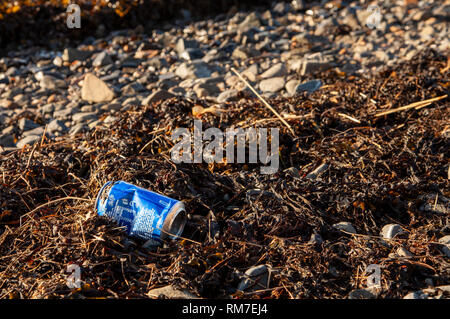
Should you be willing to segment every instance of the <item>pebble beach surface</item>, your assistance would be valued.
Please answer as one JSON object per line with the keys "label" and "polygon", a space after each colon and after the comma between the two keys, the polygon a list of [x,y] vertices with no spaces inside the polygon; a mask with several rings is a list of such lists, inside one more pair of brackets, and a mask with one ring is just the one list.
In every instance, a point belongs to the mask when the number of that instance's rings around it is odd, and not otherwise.
{"label": "pebble beach surface", "polygon": [[233,66],[265,97],[283,96],[287,97],[304,92],[313,92],[325,84],[317,72],[333,69],[347,75],[357,74],[368,77],[388,66],[411,59],[419,52],[428,48],[444,53],[449,51],[449,3],[441,1],[419,1],[410,5],[408,1],[399,0],[378,3],[377,11],[370,11],[365,1],[354,1],[347,5],[339,2],[311,3],[305,4],[300,1],[276,3],[270,8],[231,14],[222,14],[206,20],[165,25],[164,30],[156,29],[146,32],[142,26],[132,30],[115,31],[102,38],[89,37],[76,47],[67,47],[60,51],[52,51],[38,47],[18,48],[0,59],[0,150],[11,150],[40,140],[45,133],[48,137],[82,133],[114,120],[114,113],[134,107],[181,95],[192,100],[204,99],[225,107],[226,102],[252,95],[231,70]]}

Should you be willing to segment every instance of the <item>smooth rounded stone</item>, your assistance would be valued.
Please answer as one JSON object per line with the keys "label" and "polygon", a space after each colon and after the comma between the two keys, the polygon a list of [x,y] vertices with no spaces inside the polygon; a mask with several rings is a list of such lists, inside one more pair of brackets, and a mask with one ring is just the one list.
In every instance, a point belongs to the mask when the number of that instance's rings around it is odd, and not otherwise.
{"label": "smooth rounded stone", "polygon": [[386,62],[390,60],[390,57],[388,53],[382,50],[378,50],[373,53],[377,59],[379,61]]}
{"label": "smooth rounded stone", "polygon": [[222,83],[224,83],[224,77],[220,74],[213,74],[213,76],[211,77],[198,79],[198,83],[208,85],[218,85]]}
{"label": "smooth rounded stone", "polygon": [[328,69],[332,68],[332,65],[328,62],[322,62],[316,61],[304,60],[299,71],[302,76],[309,74],[311,74],[328,70]]}
{"label": "smooth rounded stone", "polygon": [[194,91],[198,98],[205,98],[209,96],[208,91],[206,89],[202,88],[196,88],[198,89],[194,89]]}
{"label": "smooth rounded stone", "polygon": [[142,105],[146,106],[154,103],[158,101],[163,100],[169,99],[175,97],[175,95],[165,90],[157,90],[151,94],[146,98],[142,101]]}
{"label": "smooth rounded stone", "polygon": [[167,67],[169,66],[166,59],[161,57],[155,57],[146,61],[146,65],[150,66],[148,67],[152,67],[156,70],[160,70],[165,67]]}
{"label": "smooth rounded stone", "polygon": [[295,95],[296,91],[296,89],[300,83],[300,81],[298,80],[293,79],[286,82],[285,88],[290,97],[291,96]]}
{"label": "smooth rounded stone", "polygon": [[26,118],[21,118],[18,123],[19,129],[23,131],[26,131],[39,127],[40,125]]}
{"label": "smooth rounded stone", "polygon": [[444,298],[443,294],[446,293],[450,293],[450,285],[442,285],[444,286],[439,286],[431,288],[427,288],[423,289],[413,292],[408,293],[407,295],[402,298],[405,299],[440,299]]}
{"label": "smooth rounded stone", "polygon": [[65,119],[69,117],[71,115],[79,111],[79,108],[77,107],[66,107],[68,108],[64,108],[57,110],[55,109],[54,113],[53,111],[53,117],[57,119]]}
{"label": "smooth rounded stone", "polygon": [[352,291],[351,291],[348,296],[348,299],[372,299],[376,298],[376,294],[375,296],[369,289],[356,289]]}
{"label": "smooth rounded stone", "polygon": [[163,296],[170,299],[198,299],[200,298],[186,290],[181,290],[174,287],[170,285],[159,288],[157,288],[149,290],[147,294],[150,298],[158,298],[161,296]]}
{"label": "smooth rounded stone", "polygon": [[69,133],[70,135],[74,135],[79,133],[87,131],[90,128],[84,123],[79,123],[71,127]]}
{"label": "smooth rounded stone", "polygon": [[329,32],[329,30],[333,28],[334,25],[332,17],[324,20],[319,23],[314,31],[314,35],[319,36],[326,36]]}
{"label": "smooth rounded stone", "polygon": [[222,103],[236,101],[239,99],[239,92],[236,90],[231,89],[229,90],[224,91],[218,95],[217,100],[218,103]]}
{"label": "smooth rounded stone", "polygon": [[108,112],[109,111],[119,111],[121,108],[122,107],[121,104],[117,103],[108,103],[110,104],[105,104],[100,107],[101,110],[104,111]]}
{"label": "smooth rounded stone", "polygon": [[170,80],[174,79],[177,75],[175,73],[171,72],[169,72],[162,74],[158,75],[158,81]]}
{"label": "smooth rounded stone", "polygon": [[4,74],[1,74],[0,72],[0,84],[9,84],[9,81],[10,83],[9,77]]}
{"label": "smooth rounded stone", "polygon": [[42,140],[40,135],[29,135],[21,139],[16,143],[16,147],[21,148],[25,146],[26,145],[32,145],[38,141]]}
{"label": "smooth rounded stone", "polygon": [[0,99],[0,108],[9,109],[15,108],[17,105],[17,104],[10,100],[6,99]]}
{"label": "smooth rounded stone", "polygon": [[66,82],[63,80],[58,79],[52,76],[46,75],[45,74],[40,82],[40,86],[45,89],[52,90],[54,90],[60,88],[65,88],[66,86]]}
{"label": "smooth rounded stone", "polygon": [[23,88],[19,87],[15,87],[8,90],[7,90],[3,97],[9,100],[13,100],[13,99],[15,96],[23,93]]}
{"label": "smooth rounded stone", "polygon": [[145,91],[145,87],[141,84],[138,82],[134,82],[132,83],[131,83],[122,87],[121,92],[124,95],[133,95],[143,91]]}
{"label": "smooth rounded stone", "polygon": [[409,293],[402,298],[404,299],[427,299],[428,295],[425,294],[421,291],[415,291],[417,292],[413,292]]}
{"label": "smooth rounded stone", "polygon": [[258,290],[265,289],[269,288],[270,282],[270,274],[272,271],[270,265],[258,265],[260,266],[251,267],[243,274],[241,282],[239,284],[237,289],[241,291],[247,290],[251,287],[251,290]]}
{"label": "smooth rounded stone", "polygon": [[287,70],[285,65],[283,64],[285,63],[277,63],[261,74],[261,78],[265,79],[277,77],[282,77],[286,75],[287,75]]}
{"label": "smooth rounded stone", "polygon": [[249,81],[254,82],[257,80],[258,73],[258,66],[257,64],[253,64],[241,73],[242,76],[247,78]]}
{"label": "smooth rounded stone", "polygon": [[108,82],[109,81],[111,81],[119,79],[121,75],[121,71],[120,70],[116,70],[112,72],[111,73],[104,76],[100,77],[100,80]]}
{"label": "smooth rounded stone", "polygon": [[272,10],[275,13],[280,14],[278,15],[283,15],[292,10],[292,6],[288,3],[284,2],[277,2],[274,6]]}
{"label": "smooth rounded stone", "polygon": [[13,99],[13,102],[19,106],[19,107],[23,107],[24,105],[28,103],[29,99],[29,96],[24,94],[18,94],[20,95],[16,95]]}
{"label": "smooth rounded stone", "polygon": [[260,53],[257,50],[241,46],[239,46],[234,49],[232,53],[232,58],[246,60],[250,58],[251,57],[256,56]]}
{"label": "smooth rounded stone", "polygon": [[69,67],[70,71],[75,72],[79,72],[78,69],[83,67],[85,64],[85,62],[79,61],[75,61],[71,63]]}
{"label": "smooth rounded stone", "polygon": [[169,92],[176,95],[182,95],[186,94],[186,90],[184,88],[177,86],[171,88],[167,91]]}
{"label": "smooth rounded stone", "polygon": [[103,102],[107,102],[111,101],[114,97],[114,93],[106,84],[106,83],[101,80],[91,73],[87,73],[84,79],[83,84],[81,91],[81,98],[86,101],[96,103]]}
{"label": "smooth rounded stone", "polygon": [[353,13],[349,12],[345,12],[340,20],[339,19],[340,25],[345,25],[349,26],[352,30],[358,30],[361,28],[357,18]]}
{"label": "smooth rounded stone", "polygon": [[400,234],[404,233],[404,231],[400,225],[396,224],[386,224],[382,229],[379,235],[386,239],[391,239]]}
{"label": "smooth rounded stone", "polygon": [[259,14],[255,13],[257,12],[253,12],[246,16],[246,17],[238,26],[238,30],[242,32],[246,32],[248,29],[253,27],[258,28],[262,25]]}
{"label": "smooth rounded stone", "polygon": [[216,49],[210,49],[212,50],[208,51],[202,59],[204,62],[209,63],[215,61],[227,59],[228,55],[223,51],[219,51]]}
{"label": "smooth rounded stone", "polygon": [[267,92],[272,93],[277,92],[284,88],[285,84],[285,79],[282,77],[276,77],[272,78],[266,79],[260,82],[259,87],[262,92]]}
{"label": "smooth rounded stone", "polygon": [[66,48],[63,52],[63,53],[62,57],[63,61],[71,63],[78,60],[79,61],[83,61],[89,58],[93,53],[92,51],[85,51],[79,50],[72,48]]}
{"label": "smooth rounded stone", "polygon": [[198,83],[199,83],[198,79],[193,78],[189,78],[185,80],[184,80],[179,83],[179,86],[183,88],[193,88],[194,85]]}
{"label": "smooth rounded stone", "polygon": [[308,93],[312,93],[317,90],[322,86],[322,84],[321,80],[310,80],[312,81],[305,82],[299,85],[296,89],[297,92],[307,91]]}
{"label": "smooth rounded stone", "polygon": [[[128,56],[118,62],[118,65],[122,70],[123,71],[127,73],[131,73],[142,63],[143,59],[138,59],[131,56]],[[130,69],[132,70],[127,70]]]}
{"label": "smooth rounded stone", "polygon": [[60,121],[56,119],[50,121],[47,126],[47,130],[52,133],[57,132],[63,132],[67,130],[67,128],[62,121]]}
{"label": "smooth rounded stone", "polygon": [[263,51],[270,51],[273,43],[269,38],[265,38],[263,41],[259,42],[255,45],[255,49],[258,51],[262,52]]}
{"label": "smooth rounded stone", "polygon": [[[139,59],[132,57],[126,57],[119,62],[118,65],[124,72],[131,73],[141,64],[142,60],[143,59]],[[130,70],[125,70],[129,68]]]}
{"label": "smooth rounded stone", "polygon": [[37,135],[42,136],[44,133],[44,128],[42,125],[31,130],[25,131],[22,134],[22,136]]}
{"label": "smooth rounded stone", "polygon": [[234,75],[228,75],[225,80],[225,83],[228,87],[233,88],[237,88],[241,82],[245,87],[245,85],[240,79],[238,76]]}
{"label": "smooth rounded stone", "polygon": [[88,124],[88,128],[91,130],[93,129],[102,123],[102,121],[100,120],[96,120],[94,121],[93,121]]}
{"label": "smooth rounded stone", "polygon": [[[154,89],[160,89],[167,90],[172,87],[180,84],[174,79],[163,79],[165,80],[160,80],[156,83],[152,83],[151,86]],[[188,79],[184,81],[190,80],[194,80],[192,79]],[[149,89],[149,86],[147,86],[147,89]]]}
{"label": "smooth rounded stone", "polygon": [[95,112],[99,109],[99,105],[97,104],[93,105],[85,105],[80,108],[80,111],[84,113],[91,112]]}
{"label": "smooth rounded stone", "polygon": [[16,131],[16,126],[12,125],[9,126],[3,129],[1,133],[4,134],[14,134],[17,130]]}
{"label": "smooth rounded stone", "polygon": [[196,94],[200,97],[203,96],[203,97],[210,96],[214,96],[218,95],[221,91],[217,85],[217,83],[212,82],[208,82],[204,83],[199,83],[195,85],[194,85],[193,89]]}
{"label": "smooth rounded stone", "polygon": [[54,65],[52,63],[52,59],[50,58],[54,56],[53,52],[52,54],[43,56],[41,55],[37,58],[40,60],[35,63],[35,67],[40,68],[44,70],[47,70],[54,69]]}
{"label": "smooth rounded stone", "polygon": [[136,82],[141,84],[144,85],[157,81],[157,77],[156,76],[151,74],[146,74],[148,75],[144,75],[136,80]]}
{"label": "smooth rounded stone", "polygon": [[265,98],[267,100],[274,98],[275,98],[280,95],[278,94],[280,93],[270,92],[265,92],[261,94],[263,98]]}
{"label": "smooth rounded stone", "polygon": [[190,61],[203,58],[204,57],[204,53],[199,49],[187,49],[187,50],[183,52],[180,54],[180,58],[185,60]]}
{"label": "smooth rounded stone", "polygon": [[10,67],[6,70],[5,75],[8,76],[12,77],[15,76],[19,75],[20,73],[16,67],[12,66],[13,67]]}
{"label": "smooth rounded stone", "polygon": [[[366,27],[368,23],[369,24],[371,23],[371,19],[368,19],[372,16],[373,12],[370,10],[361,8],[356,10],[356,17],[361,27]],[[389,14],[386,14],[384,18],[388,20],[389,20]],[[387,21],[390,23],[393,23],[394,21],[395,20],[391,21]]]}
{"label": "smooth rounded stone", "polygon": [[124,101],[123,99],[122,105],[125,106],[137,105],[141,104],[141,100],[136,96],[137,97],[132,97],[126,98]]}
{"label": "smooth rounded stone", "polygon": [[0,146],[7,147],[13,147],[14,145],[14,139],[13,135],[7,134],[0,134]]}
{"label": "smooth rounded stone", "polygon": [[428,25],[421,29],[420,35],[422,39],[426,40],[432,37],[435,33],[435,31],[433,27],[429,25]]}
{"label": "smooth rounded stone", "polygon": [[72,115],[72,120],[75,122],[86,122],[98,118],[98,114],[95,112],[82,112],[80,113],[76,113]]}
{"label": "smooth rounded stone", "polygon": [[198,49],[199,47],[199,42],[194,39],[188,40],[184,38],[180,38],[177,42],[175,46],[175,51],[180,55],[188,49]]}
{"label": "smooth rounded stone", "polygon": [[115,86],[121,88],[123,87],[129,83],[130,82],[130,78],[128,77],[122,77],[117,80],[117,85]]}
{"label": "smooth rounded stone", "polygon": [[41,107],[40,108],[40,112],[44,114],[49,114],[54,112],[55,108],[55,104],[51,103],[44,105]]}
{"label": "smooth rounded stone", "polygon": [[63,65],[63,60],[60,56],[56,56],[53,60],[52,62],[55,66],[60,67]]}
{"label": "smooth rounded stone", "polygon": [[104,51],[96,55],[92,63],[93,66],[96,67],[100,67],[108,65],[113,63],[113,62],[110,56]]}
{"label": "smooth rounded stone", "polygon": [[332,225],[336,229],[349,233],[353,234],[357,234],[357,232],[353,225],[349,222],[340,222]]}
{"label": "smooth rounded stone", "polygon": [[437,241],[444,246],[441,247],[442,252],[449,258],[450,258],[450,235],[446,235],[446,236],[442,237]]}
{"label": "smooth rounded stone", "polygon": [[114,116],[108,115],[103,121],[103,123],[107,124],[115,122],[115,121],[119,118]]}
{"label": "smooth rounded stone", "polygon": [[290,96],[292,96],[296,94],[296,93],[300,93],[305,91],[309,94],[310,94],[317,90],[322,86],[322,82],[319,80],[313,80],[302,83],[298,83],[300,82],[296,80],[290,80],[286,85],[286,89]]}
{"label": "smooth rounded stone", "polygon": [[210,77],[213,72],[213,71],[209,64],[206,63],[202,61],[197,61],[195,62],[187,62],[183,63],[176,69],[175,74],[181,78],[183,79],[194,78],[203,78]]}

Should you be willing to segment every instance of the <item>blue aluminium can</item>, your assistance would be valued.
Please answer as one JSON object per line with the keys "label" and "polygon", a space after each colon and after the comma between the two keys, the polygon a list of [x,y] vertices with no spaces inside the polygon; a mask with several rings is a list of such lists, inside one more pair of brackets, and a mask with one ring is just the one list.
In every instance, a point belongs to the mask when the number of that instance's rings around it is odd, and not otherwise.
{"label": "blue aluminium can", "polygon": [[181,235],[187,220],[184,203],[131,184],[121,181],[113,182],[109,181],[99,191],[96,201],[96,210],[99,216],[105,215],[114,220],[121,226],[126,226],[127,235],[147,240],[157,240],[158,242],[168,239],[176,239]]}

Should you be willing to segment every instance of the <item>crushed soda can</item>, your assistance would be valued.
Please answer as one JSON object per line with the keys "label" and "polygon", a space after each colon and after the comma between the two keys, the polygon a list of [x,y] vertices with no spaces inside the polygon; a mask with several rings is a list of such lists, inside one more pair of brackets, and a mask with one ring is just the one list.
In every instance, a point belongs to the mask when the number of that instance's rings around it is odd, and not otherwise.
{"label": "crushed soda can", "polygon": [[139,238],[156,243],[169,239],[177,239],[182,233],[187,220],[184,203],[182,202],[122,181],[110,182],[105,184],[101,189],[98,194],[95,205],[98,215],[102,216],[104,215],[114,220],[121,226],[126,226],[127,234],[133,237]]}

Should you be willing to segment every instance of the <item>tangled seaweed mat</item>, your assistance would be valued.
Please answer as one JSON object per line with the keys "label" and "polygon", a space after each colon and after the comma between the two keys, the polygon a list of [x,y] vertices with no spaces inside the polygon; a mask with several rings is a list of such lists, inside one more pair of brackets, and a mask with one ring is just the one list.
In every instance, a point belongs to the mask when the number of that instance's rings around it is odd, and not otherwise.
{"label": "tangled seaweed mat", "polygon": [[[244,120],[244,126],[280,127],[280,169],[275,175],[261,175],[257,164],[175,164],[170,160],[171,132],[175,127],[193,127],[192,102],[175,98],[147,107],[137,107],[119,114],[116,122],[75,138],[62,137],[2,155],[0,163],[0,298],[145,297],[150,289],[170,285],[185,289],[201,297],[213,298],[231,296],[238,298],[345,298],[352,289],[365,287],[364,270],[370,263],[382,266],[382,298],[401,298],[409,292],[426,287],[426,279],[431,278],[435,286],[450,284],[449,258],[443,254],[436,240],[450,232],[448,203],[449,193],[447,170],[449,154],[448,97],[422,109],[400,112],[377,118],[373,116],[381,111],[448,93],[449,72],[446,58],[429,51],[413,60],[370,79],[350,77],[331,71],[320,75],[326,85],[312,95],[273,99],[269,102],[281,113],[312,116],[290,122],[298,137],[293,137],[284,125],[275,120],[260,121],[274,116],[258,100],[246,98],[229,104],[221,115],[203,114],[203,128],[214,126],[223,130]],[[168,243],[154,251],[144,248],[142,242],[131,239],[113,223],[96,215],[93,210],[96,194],[104,181],[124,180],[184,201],[191,217],[183,235],[186,239]],[[269,264],[273,270],[269,289],[237,292],[241,274],[252,265]],[[400,223],[407,231],[403,237],[387,242],[380,241],[379,230],[388,223]],[[67,266],[72,263],[80,265],[83,288],[70,290],[66,284]],[[352,222],[359,235],[350,235],[334,229],[331,225],[342,221]],[[314,179],[304,177],[323,162],[329,167]],[[400,247],[407,248],[415,257],[401,258],[391,255]],[[320,234],[324,241],[320,244],[308,243],[312,233]],[[338,113],[346,114],[361,121],[357,123]]]}

